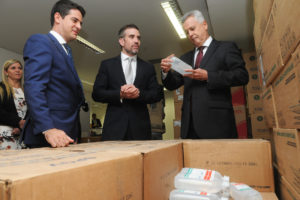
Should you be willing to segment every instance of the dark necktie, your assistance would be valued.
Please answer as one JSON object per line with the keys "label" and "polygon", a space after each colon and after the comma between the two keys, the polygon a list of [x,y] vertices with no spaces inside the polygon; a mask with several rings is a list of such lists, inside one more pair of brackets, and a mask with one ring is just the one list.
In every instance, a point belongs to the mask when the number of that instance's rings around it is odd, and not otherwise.
{"label": "dark necktie", "polygon": [[204,46],[200,46],[198,49],[199,51],[197,55],[196,61],[195,64],[195,69],[200,68],[200,64],[203,57],[203,49],[206,47]]}
{"label": "dark necktie", "polygon": [[63,44],[67,51],[68,56],[71,58],[72,58],[72,54],[71,47],[66,43],[64,44]]}

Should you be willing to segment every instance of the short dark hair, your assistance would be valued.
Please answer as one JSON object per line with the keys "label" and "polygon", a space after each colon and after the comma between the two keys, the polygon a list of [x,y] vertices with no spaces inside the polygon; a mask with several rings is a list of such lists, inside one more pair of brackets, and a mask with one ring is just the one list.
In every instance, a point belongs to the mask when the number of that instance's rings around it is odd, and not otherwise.
{"label": "short dark hair", "polygon": [[80,11],[83,18],[85,14],[85,12],[84,8],[76,3],[73,2],[69,0],[58,0],[60,1],[56,2],[51,11],[51,19],[50,17],[51,27],[53,27],[54,23],[54,15],[57,11],[61,16],[63,18],[67,15],[68,15],[70,10],[72,9],[76,9]]}
{"label": "short dark hair", "polygon": [[123,38],[124,37],[124,33],[126,29],[133,28],[139,31],[139,28],[134,24],[128,24],[120,28],[119,32],[118,33],[119,38]]}

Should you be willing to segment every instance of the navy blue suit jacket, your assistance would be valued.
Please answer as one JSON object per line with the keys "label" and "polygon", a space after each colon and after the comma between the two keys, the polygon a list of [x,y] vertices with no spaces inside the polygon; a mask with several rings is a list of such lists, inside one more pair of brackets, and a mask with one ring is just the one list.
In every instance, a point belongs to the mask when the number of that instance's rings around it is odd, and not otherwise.
{"label": "navy blue suit jacket", "polygon": [[62,46],[51,33],[47,34],[36,34],[31,36],[27,41],[24,48],[24,60],[25,64],[24,71],[24,87],[26,99],[28,105],[29,113],[26,122],[23,134],[24,142],[29,145],[47,146],[49,145],[46,141],[42,132],[54,128],[60,129],[66,132],[72,139],[76,140],[80,135],[80,126],[79,115],[80,107],[84,101],[84,96],[81,82],[76,71],[72,58],[66,54]]}

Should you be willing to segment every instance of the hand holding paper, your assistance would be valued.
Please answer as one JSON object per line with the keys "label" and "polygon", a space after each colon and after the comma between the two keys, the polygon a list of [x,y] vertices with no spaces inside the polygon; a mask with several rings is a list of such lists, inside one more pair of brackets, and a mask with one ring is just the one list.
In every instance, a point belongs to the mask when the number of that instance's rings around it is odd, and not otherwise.
{"label": "hand holding paper", "polygon": [[193,68],[189,65],[178,58],[174,56],[170,59],[172,60],[171,67],[174,70],[183,75],[186,74],[190,74],[193,72],[188,72],[184,70],[193,70]]}

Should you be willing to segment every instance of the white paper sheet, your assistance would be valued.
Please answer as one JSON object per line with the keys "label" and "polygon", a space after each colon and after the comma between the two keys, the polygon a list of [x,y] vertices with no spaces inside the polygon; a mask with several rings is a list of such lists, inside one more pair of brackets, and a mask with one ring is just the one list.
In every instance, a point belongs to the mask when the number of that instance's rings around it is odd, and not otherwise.
{"label": "white paper sheet", "polygon": [[172,62],[171,68],[179,73],[183,75],[186,74],[191,74],[191,72],[186,72],[183,70],[189,69],[193,69],[192,67],[178,58],[174,56],[174,57],[171,58]]}

